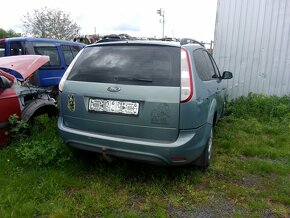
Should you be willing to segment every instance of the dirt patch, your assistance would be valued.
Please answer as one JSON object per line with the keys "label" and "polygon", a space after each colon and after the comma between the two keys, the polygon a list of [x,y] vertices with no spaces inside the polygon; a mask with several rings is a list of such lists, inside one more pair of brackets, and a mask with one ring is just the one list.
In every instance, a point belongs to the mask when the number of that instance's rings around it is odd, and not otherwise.
{"label": "dirt patch", "polygon": [[252,188],[256,190],[262,190],[264,187],[263,180],[266,179],[258,175],[253,174],[249,174],[239,179],[235,179],[233,182],[233,183],[238,185],[247,187],[248,188]]}
{"label": "dirt patch", "polygon": [[169,217],[176,217],[189,218],[193,217],[200,218],[206,218],[227,217],[232,217],[236,214],[248,215],[245,209],[237,206],[232,203],[225,198],[221,196],[214,196],[211,200],[207,205],[202,204],[198,205],[195,205],[193,210],[188,211],[179,209],[172,207],[168,208],[168,213]]}

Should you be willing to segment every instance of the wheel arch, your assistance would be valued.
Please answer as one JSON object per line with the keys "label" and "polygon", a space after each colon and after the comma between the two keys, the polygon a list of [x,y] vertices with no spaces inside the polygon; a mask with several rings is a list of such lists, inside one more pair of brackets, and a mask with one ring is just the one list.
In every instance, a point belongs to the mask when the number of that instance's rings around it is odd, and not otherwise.
{"label": "wheel arch", "polygon": [[47,114],[50,116],[57,115],[58,110],[53,99],[36,99],[38,100],[31,101],[25,108],[22,113],[22,118],[24,121],[28,121],[39,115],[43,114]]}
{"label": "wheel arch", "polygon": [[216,124],[217,120],[217,103],[216,99],[213,99],[209,108],[208,116],[207,121],[207,123],[211,124],[213,126]]}

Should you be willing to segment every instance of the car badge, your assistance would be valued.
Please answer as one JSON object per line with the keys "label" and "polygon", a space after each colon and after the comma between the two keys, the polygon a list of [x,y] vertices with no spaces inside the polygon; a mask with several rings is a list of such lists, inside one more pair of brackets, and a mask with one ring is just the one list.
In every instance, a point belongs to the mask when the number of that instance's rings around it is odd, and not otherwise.
{"label": "car badge", "polygon": [[122,89],[119,87],[108,87],[108,89],[107,90],[111,92],[118,92]]}
{"label": "car badge", "polygon": [[74,110],[75,112],[75,97],[72,95],[68,95],[68,102],[67,106],[69,110],[73,112]]}

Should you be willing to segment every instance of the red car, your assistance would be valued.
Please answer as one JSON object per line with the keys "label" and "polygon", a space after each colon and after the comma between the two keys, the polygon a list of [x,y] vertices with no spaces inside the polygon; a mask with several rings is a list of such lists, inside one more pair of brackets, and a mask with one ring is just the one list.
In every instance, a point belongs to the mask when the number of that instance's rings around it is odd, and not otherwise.
{"label": "red car", "polygon": [[[23,120],[27,121],[40,114],[47,113],[52,115],[57,113],[56,103],[54,99],[50,97],[48,90],[32,85],[33,75],[38,69],[49,61],[49,56],[31,55],[25,55],[19,56],[4,57],[0,58],[0,148],[8,143],[7,134],[8,120],[11,115],[16,114]],[[16,79],[16,76],[22,79]]]}

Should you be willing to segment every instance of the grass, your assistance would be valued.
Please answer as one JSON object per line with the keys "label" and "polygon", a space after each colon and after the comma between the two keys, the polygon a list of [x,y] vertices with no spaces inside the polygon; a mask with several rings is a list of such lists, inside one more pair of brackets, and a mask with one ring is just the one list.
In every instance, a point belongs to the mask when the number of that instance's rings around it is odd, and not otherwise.
{"label": "grass", "polygon": [[121,160],[110,163],[100,161],[97,156],[90,154],[75,155],[63,144],[57,133],[56,119],[50,119],[44,116],[40,117],[31,129],[32,135],[15,142],[0,151],[0,217],[250,217],[288,217],[290,212],[290,97],[268,97],[251,95],[246,98],[240,98],[234,103],[230,103],[227,108],[228,114],[218,124],[215,129],[214,148],[214,159],[211,167],[205,172],[189,167],[161,167]]}

